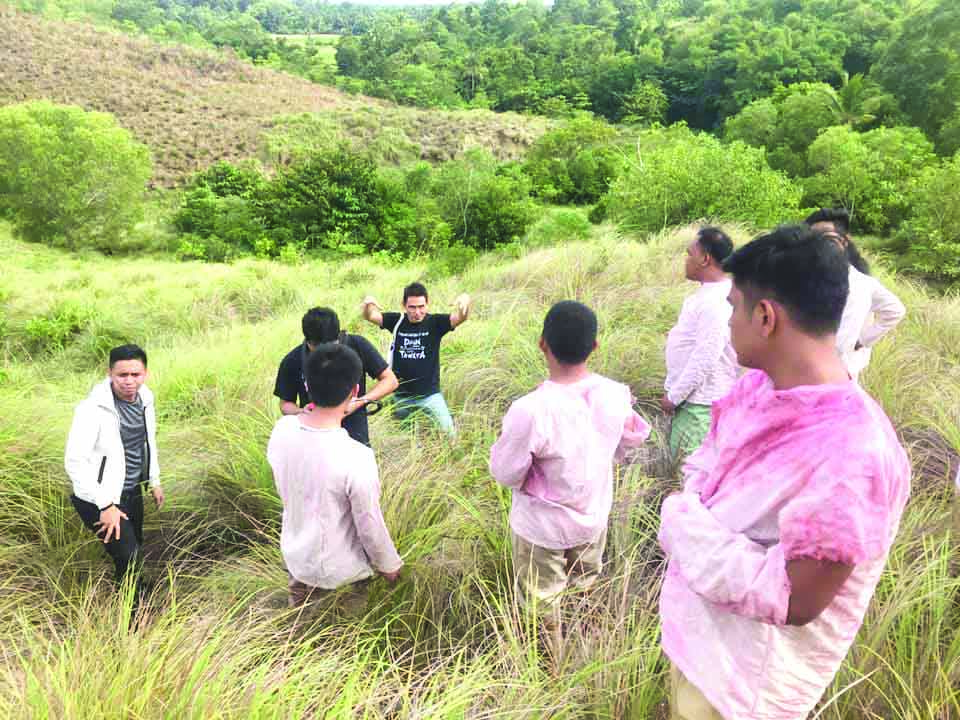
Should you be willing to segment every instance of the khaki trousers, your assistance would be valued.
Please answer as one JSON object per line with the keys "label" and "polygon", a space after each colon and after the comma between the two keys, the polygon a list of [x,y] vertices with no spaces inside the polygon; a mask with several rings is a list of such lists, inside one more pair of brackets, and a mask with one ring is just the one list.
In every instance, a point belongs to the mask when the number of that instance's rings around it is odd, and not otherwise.
{"label": "khaki trousers", "polygon": [[567,549],[551,550],[534,545],[512,532],[512,552],[516,578],[516,590],[521,603],[527,607],[540,605],[551,614],[558,617],[560,595],[570,586],[581,591],[589,589],[599,578],[602,567],[602,557],[606,542],[606,528],[594,542]]}
{"label": "khaki trousers", "polygon": [[724,720],[723,716],[717,711],[713,707],[696,686],[689,682],[683,674],[672,662],[670,668],[670,702],[671,720]]}

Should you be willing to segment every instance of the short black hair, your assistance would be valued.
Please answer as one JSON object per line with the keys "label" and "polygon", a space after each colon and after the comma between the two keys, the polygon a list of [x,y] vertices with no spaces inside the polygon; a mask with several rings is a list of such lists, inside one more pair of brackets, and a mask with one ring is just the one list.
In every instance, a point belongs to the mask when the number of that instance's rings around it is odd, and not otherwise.
{"label": "short black hair", "polygon": [[302,329],[305,340],[312,345],[337,341],[340,333],[340,325],[337,313],[329,308],[315,307],[308,310],[302,318]]}
{"label": "short black hair", "polygon": [[317,346],[308,356],[304,373],[311,401],[319,407],[336,407],[346,400],[355,386],[359,384],[362,374],[362,363],[357,353],[347,346],[337,343],[324,343]]}
{"label": "short black hair", "polygon": [[109,353],[109,367],[112,369],[117,362],[129,360],[140,360],[143,364],[147,368],[147,356],[144,350],[139,346],[135,344],[126,344],[112,348]]}
{"label": "short black hair", "polygon": [[405,304],[410,297],[422,297],[428,301],[429,299],[428,293],[426,288],[421,282],[415,282],[406,286],[403,291],[403,303]]}
{"label": "short black hair", "polygon": [[738,250],[724,262],[724,270],[732,274],[734,283],[744,294],[751,306],[765,297],[776,301],[787,309],[793,322],[802,330],[816,337],[837,332],[846,302],[849,287],[847,259],[837,245],[822,234],[815,232],[805,225],[786,225],[760,236]]}
{"label": "short black hair", "polygon": [[815,223],[828,222],[833,224],[837,231],[845,235],[849,234],[850,220],[849,212],[845,209],[841,208],[821,208],[808,216],[805,220],[805,224],[812,227]]}
{"label": "short black hair", "polygon": [[565,300],[554,304],[548,312],[544,320],[542,337],[556,359],[561,363],[567,365],[575,365],[585,362],[593,351],[596,342],[598,327],[597,316],[588,306],[575,301]]}
{"label": "short black hair", "polygon": [[732,254],[734,246],[732,240],[723,230],[718,227],[712,226],[707,226],[698,231],[697,236],[697,240],[706,253],[710,255],[718,264],[721,264]]}
{"label": "short black hair", "polygon": [[804,222],[809,226],[823,222],[831,223],[839,234],[844,236],[846,253],[849,263],[856,269],[866,275],[870,274],[869,264],[862,256],[853,241],[849,236],[850,218],[848,211],[842,208],[821,208],[808,216]]}

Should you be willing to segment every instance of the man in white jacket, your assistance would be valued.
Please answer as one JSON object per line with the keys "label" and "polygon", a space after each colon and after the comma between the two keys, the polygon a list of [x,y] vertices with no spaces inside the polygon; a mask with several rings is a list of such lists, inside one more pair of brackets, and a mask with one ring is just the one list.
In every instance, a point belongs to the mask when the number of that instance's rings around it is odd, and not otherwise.
{"label": "man in white jacket", "polygon": [[847,211],[840,208],[822,208],[807,217],[805,224],[834,242],[844,251],[849,263],[849,292],[842,319],[836,337],[838,350],[852,378],[856,380],[869,363],[872,346],[897,326],[907,312],[900,299],[870,275],[869,266],[859,253],[849,234],[850,217]]}
{"label": "man in white jacket", "polygon": [[65,467],[73,486],[71,501],[85,525],[103,539],[107,552],[114,561],[117,581],[121,580],[135,566],[140,555],[144,511],[142,484],[147,481],[159,509],[165,498],[160,483],[156,443],[156,419],[153,395],[144,383],[147,376],[147,354],[137,345],[122,345],[110,351],[108,377],[94,387],[87,398],[76,407],[65,453]]}

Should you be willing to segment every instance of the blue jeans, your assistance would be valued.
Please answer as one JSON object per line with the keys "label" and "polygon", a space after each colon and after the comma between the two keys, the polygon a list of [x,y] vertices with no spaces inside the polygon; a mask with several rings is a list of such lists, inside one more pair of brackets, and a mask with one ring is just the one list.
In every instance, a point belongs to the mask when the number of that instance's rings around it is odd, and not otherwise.
{"label": "blue jeans", "polygon": [[424,397],[397,397],[393,409],[394,418],[402,421],[419,412],[424,412],[429,415],[440,430],[452,437],[456,432],[453,419],[442,393],[438,392]]}

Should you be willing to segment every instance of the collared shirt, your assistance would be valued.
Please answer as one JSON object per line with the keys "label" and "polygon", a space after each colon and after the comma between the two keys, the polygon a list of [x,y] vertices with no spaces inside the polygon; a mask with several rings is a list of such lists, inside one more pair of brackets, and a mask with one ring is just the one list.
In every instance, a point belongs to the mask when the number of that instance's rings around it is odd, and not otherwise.
{"label": "collared shirt", "polygon": [[269,441],[267,455],[283,506],[281,537],[281,552],[288,570],[297,580],[314,587],[331,589],[369,577],[376,571],[394,572],[403,565],[387,530],[380,507],[380,487],[376,462],[372,449],[350,438],[344,429],[315,429],[302,424],[300,416],[292,415],[278,419]]}
{"label": "collared shirt", "polygon": [[666,344],[666,363],[667,375],[664,387],[669,400],[677,406],[684,402],[709,405],[724,396],[736,382],[738,367],[736,354],[731,344],[729,324],[732,310],[727,298],[731,288],[731,280],[724,280],[719,282],[705,283],[692,295],[685,299],[677,323],[669,332]]}
{"label": "collared shirt", "polygon": [[[907,312],[903,303],[874,277],[863,274],[851,265],[849,271],[849,293],[837,334],[837,347],[852,377],[856,378],[869,362],[871,347],[901,321]],[[862,347],[856,349],[858,342]]]}
{"label": "collared shirt", "polygon": [[515,401],[504,418],[501,435],[491,449],[489,470],[495,479],[513,491],[510,525],[514,532],[534,545],[550,549],[565,549],[592,542],[606,526],[612,505],[613,489],[612,463],[630,448],[639,446],[649,435],[650,427],[632,408],[632,398],[629,387],[599,375],[592,374],[576,383],[564,385],[547,380],[535,390]]}
{"label": "collared shirt", "polygon": [[[757,370],[744,376],[726,397],[714,404],[712,428],[702,447],[687,459],[684,491],[665,500],[659,539],[670,561],[659,601],[665,653],[727,720],[793,720],[806,717],[836,674],[859,629],[883,569],[909,493],[910,463],[881,407],[853,382],[776,391],[767,374]],[[786,626],[791,589],[786,564],[801,557],[854,565],[852,573],[820,616],[804,626]]]}

